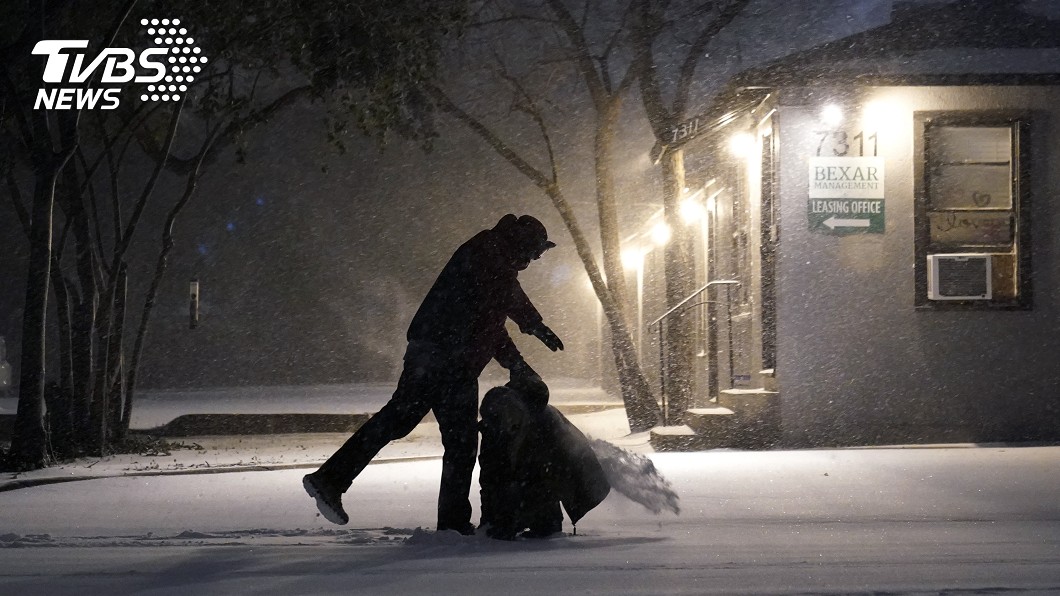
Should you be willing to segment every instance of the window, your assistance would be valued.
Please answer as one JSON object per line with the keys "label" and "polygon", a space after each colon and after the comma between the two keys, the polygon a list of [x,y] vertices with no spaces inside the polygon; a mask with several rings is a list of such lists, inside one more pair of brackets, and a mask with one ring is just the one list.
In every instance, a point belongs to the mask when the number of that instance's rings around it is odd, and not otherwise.
{"label": "window", "polygon": [[917,127],[915,154],[916,306],[922,309],[1027,309],[1031,307],[1028,174],[1028,120],[1018,115],[988,112],[920,112],[915,115]]}

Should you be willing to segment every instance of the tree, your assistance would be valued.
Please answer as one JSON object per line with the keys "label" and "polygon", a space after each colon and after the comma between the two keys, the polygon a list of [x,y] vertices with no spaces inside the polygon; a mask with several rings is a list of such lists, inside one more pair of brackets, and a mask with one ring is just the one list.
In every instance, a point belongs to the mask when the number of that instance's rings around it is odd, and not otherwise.
{"label": "tree", "polygon": [[[428,88],[439,107],[469,128],[545,193],[564,221],[609,324],[613,355],[632,432],[646,431],[659,422],[659,406],[638,361],[628,325],[628,296],[621,259],[620,235],[613,167],[613,152],[622,105],[637,76],[630,63],[617,54],[626,35],[632,4],[616,13],[587,2],[579,19],[561,0],[547,0],[541,4],[529,3],[512,5],[502,2],[488,2],[478,14],[475,27],[488,32],[483,37],[469,40],[469,52],[489,51],[494,83],[506,88],[510,98],[508,113],[524,114],[540,143],[519,152],[515,146],[523,137],[516,131],[506,140],[499,131],[505,121],[492,127],[453,100],[453,90],[440,85]],[[602,252],[603,272],[596,260],[590,244],[562,188],[559,160],[554,142],[555,129],[550,127],[545,107],[559,103],[570,110],[569,99],[558,97],[574,89],[582,92],[593,113],[592,156]],[[539,52],[530,56],[528,39],[550,41]],[[575,77],[580,84],[576,86],[555,71],[558,64],[568,68],[564,75]],[[516,39],[521,48],[501,48],[498,39]],[[514,24],[527,28],[522,36],[510,28],[499,34],[496,29]],[[535,150],[548,163],[544,168],[532,165]],[[514,72],[511,61],[521,59],[522,72]]]}
{"label": "tree", "polygon": [[[5,22],[16,14],[24,25],[4,47],[0,57],[0,74],[4,92],[3,113],[5,129],[12,129],[25,164],[32,173],[32,202],[29,211],[16,201],[16,210],[23,219],[30,245],[23,327],[23,347],[21,352],[20,397],[12,443],[12,458],[15,466],[22,469],[42,466],[48,459],[44,421],[46,315],[50,281],[53,271],[53,219],[56,187],[63,171],[79,146],[80,111],[53,113],[31,109],[32,101],[23,93],[26,84],[42,80],[43,62],[34,60],[19,71],[19,57],[28,54],[30,49],[69,4],[60,1],[40,4],[36,13],[28,2],[21,14],[11,6],[6,8]],[[104,31],[103,40],[112,41],[135,2],[131,0],[120,7],[110,26]],[[13,200],[18,201],[16,180],[9,159],[7,177]]]}
{"label": "tree", "polygon": [[[431,90],[439,106],[473,131],[545,193],[563,218],[610,325],[614,357],[632,430],[645,430],[657,422],[659,409],[636,358],[629,331],[628,297],[621,260],[618,194],[615,187],[614,157],[624,104],[632,88],[636,87],[653,134],[665,145],[667,132],[686,118],[697,69],[708,45],[750,1],[674,2],[667,0],[633,0],[613,7],[586,0],[576,8],[563,0],[532,2],[486,2],[476,14],[475,28],[490,32],[468,43],[480,56],[488,51],[496,84],[501,82],[511,96],[507,114],[490,123],[455,100],[452,85],[439,85]],[[602,253],[602,272],[563,192],[554,141],[556,125],[548,116],[572,118],[557,112],[571,111],[571,83],[557,73],[560,66],[579,80],[578,96],[592,109],[592,160]],[[673,308],[692,293],[692,239],[680,223],[679,204],[684,188],[683,154],[678,150],[664,151],[661,173],[664,216],[673,234],[665,248],[664,263],[667,307]],[[674,422],[681,423],[694,391],[692,325],[681,324],[679,312],[665,329],[666,353],[661,364]],[[532,166],[535,148],[515,148],[527,137],[519,132],[500,133],[512,113],[526,116],[541,143],[536,152],[546,160],[546,168]],[[658,47],[665,40],[677,43],[657,60]],[[508,46],[497,38],[518,40]],[[669,72],[669,63],[677,63],[676,72]]]}
{"label": "tree", "polygon": [[[679,148],[667,149],[673,128],[689,117],[690,94],[700,62],[710,42],[740,13],[750,0],[730,0],[717,2],[695,3],[687,7],[666,1],[637,0],[635,8],[637,15],[633,29],[634,65],[639,83],[643,107],[656,139],[664,148],[660,161],[664,218],[673,235],[665,248],[666,303],[672,309],[694,292],[693,240],[681,222],[680,203],[685,187],[683,151]],[[666,327],[666,355],[663,360],[670,409],[675,415],[669,419],[679,425],[692,402],[693,380],[693,325],[682,323],[683,313],[677,312]],[[662,62],[657,59],[656,46],[666,34],[678,37],[680,45],[688,45],[683,57],[675,61],[669,53]],[[691,42],[685,42],[679,37],[691,32]],[[668,81],[672,82],[668,102],[665,88]],[[677,64],[676,72],[668,72],[667,64]],[[686,23],[696,23],[695,28],[689,32]]]}
{"label": "tree", "polygon": [[[287,0],[229,3],[129,1],[116,8],[105,2],[77,3],[55,0],[37,14],[38,2],[3,7],[4,37],[0,41],[3,93],[0,115],[4,145],[16,147],[14,159],[0,160],[13,208],[21,218],[30,244],[19,405],[9,462],[18,469],[36,468],[48,462],[46,411],[54,434],[61,430],[60,452],[68,455],[88,446],[102,451],[128,429],[139,362],[157,292],[175,241],[174,222],[193,196],[200,173],[227,148],[245,155],[244,134],[281,110],[307,98],[321,100],[328,108],[331,139],[341,150],[341,133],[352,126],[383,141],[390,130],[428,142],[433,132],[417,83],[433,70],[441,38],[455,31],[466,10],[462,1],[442,2],[431,12],[412,2]],[[33,98],[41,85],[43,63],[29,51],[41,39],[91,39],[91,48],[143,47],[144,21],[178,14],[195,34],[203,55],[213,58],[175,104],[132,98],[113,113],[33,110]],[[178,189],[163,218],[161,244],[130,349],[126,316],[135,235],[161,188]],[[50,349],[59,369],[58,391],[45,392],[48,293],[55,293],[59,346]],[[145,159],[151,164],[138,192],[127,192],[130,169],[134,179]],[[58,243],[53,242],[53,207],[58,201],[63,217]],[[61,264],[69,251],[76,262],[76,279],[67,279]],[[96,192],[110,194],[110,213],[101,211]],[[26,209],[21,188],[33,187],[31,208]]]}

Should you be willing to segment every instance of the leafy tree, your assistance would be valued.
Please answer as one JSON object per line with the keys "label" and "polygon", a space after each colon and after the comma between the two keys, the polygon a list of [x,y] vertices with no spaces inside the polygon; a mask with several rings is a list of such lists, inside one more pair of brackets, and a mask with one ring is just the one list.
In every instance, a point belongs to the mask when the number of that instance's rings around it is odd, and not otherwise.
{"label": "leafy tree", "polygon": [[[299,101],[314,100],[326,108],[328,137],[341,151],[343,132],[355,129],[384,141],[390,131],[428,143],[435,134],[419,83],[434,71],[443,38],[456,32],[467,11],[463,1],[437,1],[431,11],[412,1],[365,0],[357,2],[280,0],[245,2],[129,0],[117,7],[108,2],[28,1],[0,6],[0,84],[0,146],[13,148],[0,161],[10,203],[25,227],[29,249],[18,412],[9,463],[19,470],[43,466],[49,461],[46,429],[50,426],[59,455],[105,449],[122,438],[130,420],[137,369],[156,296],[174,243],[174,223],[194,195],[199,176],[225,150],[246,156],[245,134]],[[32,105],[42,80],[43,60],[29,51],[41,39],[89,39],[91,53],[105,47],[145,47],[143,19],[179,18],[208,60],[178,101],[157,103],[125,92],[120,108],[109,112],[35,110]],[[165,213],[152,277],[142,298],[140,320],[134,332],[126,320],[130,289],[145,285],[129,281],[139,254],[130,248],[143,236],[142,221],[152,207]],[[58,346],[45,346],[49,295],[56,302]],[[56,389],[45,392],[46,347],[58,365]],[[75,277],[67,277],[65,259],[75,260]],[[54,205],[59,205],[61,220],[54,217]]]}

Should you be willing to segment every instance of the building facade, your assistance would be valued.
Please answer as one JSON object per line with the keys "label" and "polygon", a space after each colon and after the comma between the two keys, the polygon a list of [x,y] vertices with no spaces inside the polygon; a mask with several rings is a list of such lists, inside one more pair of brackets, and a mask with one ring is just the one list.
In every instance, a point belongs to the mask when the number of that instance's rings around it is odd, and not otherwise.
{"label": "building facade", "polygon": [[688,423],[712,446],[801,446],[954,442],[1056,441],[1060,435],[1060,294],[1060,76],[1060,26],[1002,3],[966,1],[942,5],[897,4],[892,23],[741,74],[700,121],[707,131],[679,147],[688,157],[689,197],[710,214],[703,231],[701,281],[732,280],[739,284],[704,291],[703,343],[709,350],[696,421]]}

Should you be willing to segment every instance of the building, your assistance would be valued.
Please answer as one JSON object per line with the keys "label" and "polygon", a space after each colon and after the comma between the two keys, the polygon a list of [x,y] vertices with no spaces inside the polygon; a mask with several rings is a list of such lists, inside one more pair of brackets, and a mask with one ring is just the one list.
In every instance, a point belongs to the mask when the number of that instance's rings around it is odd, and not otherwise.
{"label": "building", "polygon": [[1020,10],[1019,3],[964,0],[948,4],[895,2],[891,23],[743,72],[716,101],[712,110],[676,128],[671,148],[685,151],[690,200],[699,201],[711,217],[704,230],[700,281],[735,280],[739,285],[705,289],[704,345],[709,345],[704,400],[692,425],[706,446],[806,446],[950,442],[1050,441],[1060,439],[1060,264],[1060,49],[1060,23]]}

